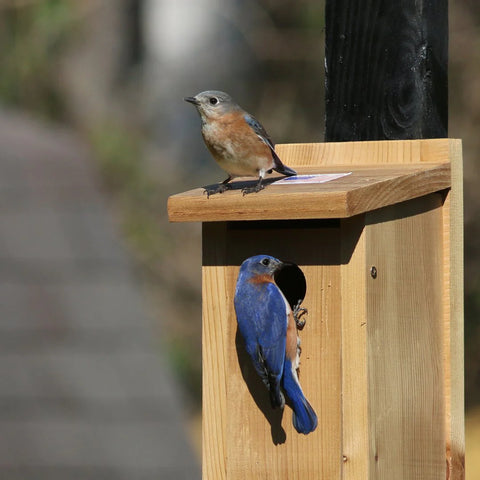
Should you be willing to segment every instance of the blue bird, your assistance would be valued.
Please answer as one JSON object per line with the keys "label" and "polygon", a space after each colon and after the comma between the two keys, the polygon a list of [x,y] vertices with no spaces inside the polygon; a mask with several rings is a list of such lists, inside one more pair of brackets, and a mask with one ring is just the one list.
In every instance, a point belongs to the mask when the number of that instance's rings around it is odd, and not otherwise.
{"label": "blue bird", "polygon": [[246,350],[252,360],[254,366],[270,393],[272,408],[283,408],[285,404],[284,392],[290,401],[293,411],[292,421],[297,432],[307,434],[315,430],[318,422],[316,414],[304,395],[299,382],[297,371],[299,366],[300,342],[297,333],[297,327],[292,310],[284,295],[275,283],[274,276],[284,265],[280,260],[268,255],[258,255],[246,259],[241,265],[236,287],[234,303],[239,330],[245,342]]}

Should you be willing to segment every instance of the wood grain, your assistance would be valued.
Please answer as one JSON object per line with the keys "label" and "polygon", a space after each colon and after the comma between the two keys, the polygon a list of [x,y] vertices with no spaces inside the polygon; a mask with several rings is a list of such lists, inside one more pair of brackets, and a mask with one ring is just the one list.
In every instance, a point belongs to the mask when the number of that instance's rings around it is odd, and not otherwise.
{"label": "wood grain", "polygon": [[229,290],[226,280],[227,276],[226,257],[226,233],[225,224],[221,223],[203,225],[202,314],[202,408],[203,415],[202,430],[202,478],[207,479],[226,479],[226,462],[227,402],[226,377],[228,340],[226,319],[232,303],[227,301],[229,297]]}
{"label": "wood grain", "polygon": [[[329,479],[340,478],[341,464],[341,390],[340,251],[340,231],[338,223],[305,221],[293,227],[282,222],[272,222],[267,229],[254,222],[220,222],[203,224],[206,237],[204,264],[204,407],[203,414],[204,436],[204,478],[209,480],[272,479]],[[297,434],[292,425],[292,411],[287,405],[283,411],[271,409],[268,393],[245,352],[242,340],[237,333],[237,324],[233,306],[233,297],[240,263],[246,258],[263,252],[299,264],[306,276],[307,292],[303,305],[308,308],[307,324],[301,333],[302,347],[300,378],[303,390],[319,416],[319,428],[307,436]],[[217,247],[221,253],[214,254]]]}
{"label": "wood grain", "polygon": [[448,476],[448,480],[464,480],[465,476],[464,375],[464,321],[463,298],[463,183],[462,150],[461,141],[451,142],[452,182],[452,188],[447,194],[442,211],[444,220],[443,226],[444,290],[444,310],[443,314],[444,322],[444,342],[446,421],[446,457]]}
{"label": "wood grain", "polygon": [[368,479],[369,467],[368,370],[367,347],[367,306],[366,302],[367,294],[367,281],[366,241],[364,225],[365,218],[362,214],[342,221],[342,259],[341,263],[342,301],[342,419],[342,480]]}
{"label": "wood grain", "polygon": [[414,0],[387,1],[355,0],[326,0],[326,141],[335,141],[397,139],[446,137],[448,124],[448,9],[447,0],[418,1]]}
{"label": "wood grain", "polygon": [[449,161],[450,145],[455,139],[439,138],[438,139],[418,140],[363,141],[290,144],[277,144],[276,150],[281,159],[293,167],[304,166],[330,166],[353,165],[357,166],[366,165],[386,165],[424,163],[443,163]]}
{"label": "wood grain", "polygon": [[445,477],[445,413],[444,380],[445,366],[443,359],[443,238],[442,197],[439,193],[369,213],[366,218],[367,265],[376,266],[377,278],[369,278],[367,283],[367,335],[369,408],[369,479],[403,480],[408,479],[437,480]]}
{"label": "wood grain", "polygon": [[[342,218],[350,217],[364,212],[450,187],[450,164],[417,164],[402,166],[351,168],[347,169],[351,174],[336,180],[322,184],[270,185],[258,193],[243,196],[240,189],[232,190],[207,198],[202,189],[197,189],[170,197],[168,207],[170,221],[204,221],[255,220],[261,218],[265,220],[287,219]],[[318,168],[297,167],[298,174],[315,173],[332,173],[334,168]]]}
{"label": "wood grain", "polygon": [[207,198],[202,187],[172,196],[168,200],[169,221],[209,221],[278,219],[345,218],[377,208],[396,203],[450,187],[449,158],[451,139],[427,140],[363,142],[277,145],[277,150],[285,163],[295,168],[301,173],[324,173],[344,171],[352,171],[351,175],[327,183],[314,185],[269,185],[260,193],[243,196],[240,189],[246,183],[236,182],[236,189]]}

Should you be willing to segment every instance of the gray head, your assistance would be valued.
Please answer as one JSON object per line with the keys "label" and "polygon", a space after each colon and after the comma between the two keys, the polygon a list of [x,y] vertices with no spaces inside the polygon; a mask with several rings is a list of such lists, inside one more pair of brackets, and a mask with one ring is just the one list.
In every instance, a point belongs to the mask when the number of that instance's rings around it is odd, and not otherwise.
{"label": "gray head", "polygon": [[226,92],[211,90],[209,91],[205,91],[198,94],[193,97],[185,97],[184,100],[195,105],[199,113],[202,118],[217,118],[226,113],[241,109]]}

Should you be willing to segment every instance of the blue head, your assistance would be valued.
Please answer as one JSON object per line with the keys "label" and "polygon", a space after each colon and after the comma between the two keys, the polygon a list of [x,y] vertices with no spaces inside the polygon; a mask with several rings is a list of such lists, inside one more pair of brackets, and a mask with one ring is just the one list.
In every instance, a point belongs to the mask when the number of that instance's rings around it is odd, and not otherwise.
{"label": "blue head", "polygon": [[194,105],[203,120],[216,119],[227,113],[230,113],[234,111],[241,111],[241,109],[226,92],[210,90],[209,91],[205,91],[198,94],[193,97],[185,97],[184,100]]}
{"label": "blue head", "polygon": [[249,258],[244,261],[241,266],[239,275],[244,276],[251,277],[249,276],[264,275],[272,276],[284,265],[282,261],[279,260],[274,257],[267,255],[257,255]]}

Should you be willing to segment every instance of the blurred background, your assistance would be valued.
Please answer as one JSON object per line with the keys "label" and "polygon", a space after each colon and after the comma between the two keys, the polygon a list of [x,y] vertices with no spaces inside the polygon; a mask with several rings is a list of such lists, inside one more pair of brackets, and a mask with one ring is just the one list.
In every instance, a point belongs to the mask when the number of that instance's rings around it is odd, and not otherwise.
{"label": "blurred background", "polygon": [[[324,2],[316,0],[114,0],[0,0],[0,411],[0,478],[200,479],[201,337],[201,234],[199,224],[168,224],[166,206],[168,195],[225,178],[203,147],[197,113],[181,99],[207,89],[225,90],[261,121],[277,143],[322,141],[324,128]],[[480,475],[480,347],[480,209],[478,156],[480,146],[480,5],[475,0],[450,1],[449,137],[463,138],[465,170],[465,249],[467,477],[472,480]]]}

